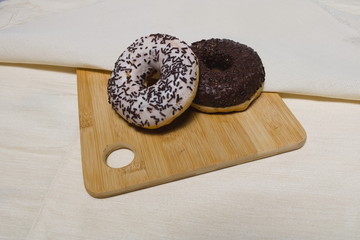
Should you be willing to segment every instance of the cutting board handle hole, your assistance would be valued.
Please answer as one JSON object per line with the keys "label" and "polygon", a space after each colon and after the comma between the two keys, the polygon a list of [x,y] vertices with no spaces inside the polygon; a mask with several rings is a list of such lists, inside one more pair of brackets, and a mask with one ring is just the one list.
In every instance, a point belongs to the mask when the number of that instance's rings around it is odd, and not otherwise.
{"label": "cutting board handle hole", "polygon": [[116,149],[110,153],[106,159],[106,163],[109,167],[114,168],[121,168],[126,166],[130,164],[134,159],[134,153],[131,149],[125,148],[118,148],[120,149]]}

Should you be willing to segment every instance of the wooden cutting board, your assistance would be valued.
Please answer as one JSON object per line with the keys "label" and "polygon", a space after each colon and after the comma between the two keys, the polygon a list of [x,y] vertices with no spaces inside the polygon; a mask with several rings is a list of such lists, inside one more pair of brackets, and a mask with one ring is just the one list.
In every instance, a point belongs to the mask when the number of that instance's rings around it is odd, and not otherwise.
{"label": "wooden cutting board", "polygon": [[[107,101],[107,83],[110,72],[80,69],[77,72],[79,114],[83,173],[85,186],[90,195],[99,198],[107,197],[132,191],[224,168],[300,148],[305,142],[306,134],[303,128],[284,103],[277,93],[263,93],[247,111],[227,114],[207,114],[199,112],[191,108],[169,125],[155,130],[149,130],[132,127],[115,113]],[[127,166],[120,168],[111,168],[106,163],[107,156],[113,151],[121,148],[127,148],[134,152],[134,160]]]}

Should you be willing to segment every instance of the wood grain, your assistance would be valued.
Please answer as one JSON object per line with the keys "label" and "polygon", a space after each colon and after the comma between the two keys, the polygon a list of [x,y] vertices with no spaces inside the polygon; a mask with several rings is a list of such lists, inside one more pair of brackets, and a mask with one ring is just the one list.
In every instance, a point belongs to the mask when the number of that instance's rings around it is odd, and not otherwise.
{"label": "wood grain", "polygon": [[[297,149],[304,145],[306,137],[305,131],[277,93],[263,93],[247,111],[227,114],[207,114],[199,112],[191,108],[169,125],[155,130],[142,129],[131,126],[114,112],[107,100],[107,82],[110,73],[103,71],[79,69],[77,73],[79,115],[83,173],[85,186],[90,195],[99,198],[107,197],[161,184],[180,179],[263,158],[273,155]],[[127,148],[133,151],[135,155],[134,160],[128,165],[122,168],[111,168],[106,163],[107,156],[113,151],[122,148]]]}

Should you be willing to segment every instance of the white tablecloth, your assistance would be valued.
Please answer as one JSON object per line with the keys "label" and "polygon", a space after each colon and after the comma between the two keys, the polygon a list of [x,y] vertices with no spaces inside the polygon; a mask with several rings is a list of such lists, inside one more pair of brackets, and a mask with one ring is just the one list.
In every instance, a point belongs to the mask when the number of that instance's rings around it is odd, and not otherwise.
{"label": "white tablecloth", "polygon": [[[360,110],[359,100],[348,100],[281,93],[285,102],[307,131],[307,141],[304,147],[298,150],[202,175],[106,199],[96,199],[88,195],[83,185],[80,150],[75,67],[69,67],[14,63],[0,63],[0,239],[359,239],[360,231]],[[46,1],[0,1],[1,24],[12,18],[11,24],[5,25],[2,31],[40,18],[59,14],[95,4],[89,0],[85,3],[72,1],[46,5]],[[338,21],[357,32],[358,26],[359,4],[355,1],[313,1]]]}

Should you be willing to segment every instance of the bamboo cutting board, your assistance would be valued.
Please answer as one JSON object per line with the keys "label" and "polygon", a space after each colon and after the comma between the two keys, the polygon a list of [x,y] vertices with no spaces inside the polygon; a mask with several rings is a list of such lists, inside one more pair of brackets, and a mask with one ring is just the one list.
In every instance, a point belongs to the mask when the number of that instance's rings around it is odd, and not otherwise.
{"label": "bamboo cutting board", "polygon": [[[110,72],[79,69],[77,73],[79,116],[83,173],[85,186],[90,195],[100,198],[112,196],[164,183],[243,163],[300,148],[305,143],[306,135],[305,131],[278,95],[274,93],[263,93],[247,111],[227,114],[207,114],[199,112],[191,108],[169,125],[159,129],[149,130],[132,127],[115,113],[107,101],[107,83]],[[134,152],[134,160],[128,165],[121,168],[111,168],[106,163],[107,156],[113,151],[121,148],[127,148]]]}

